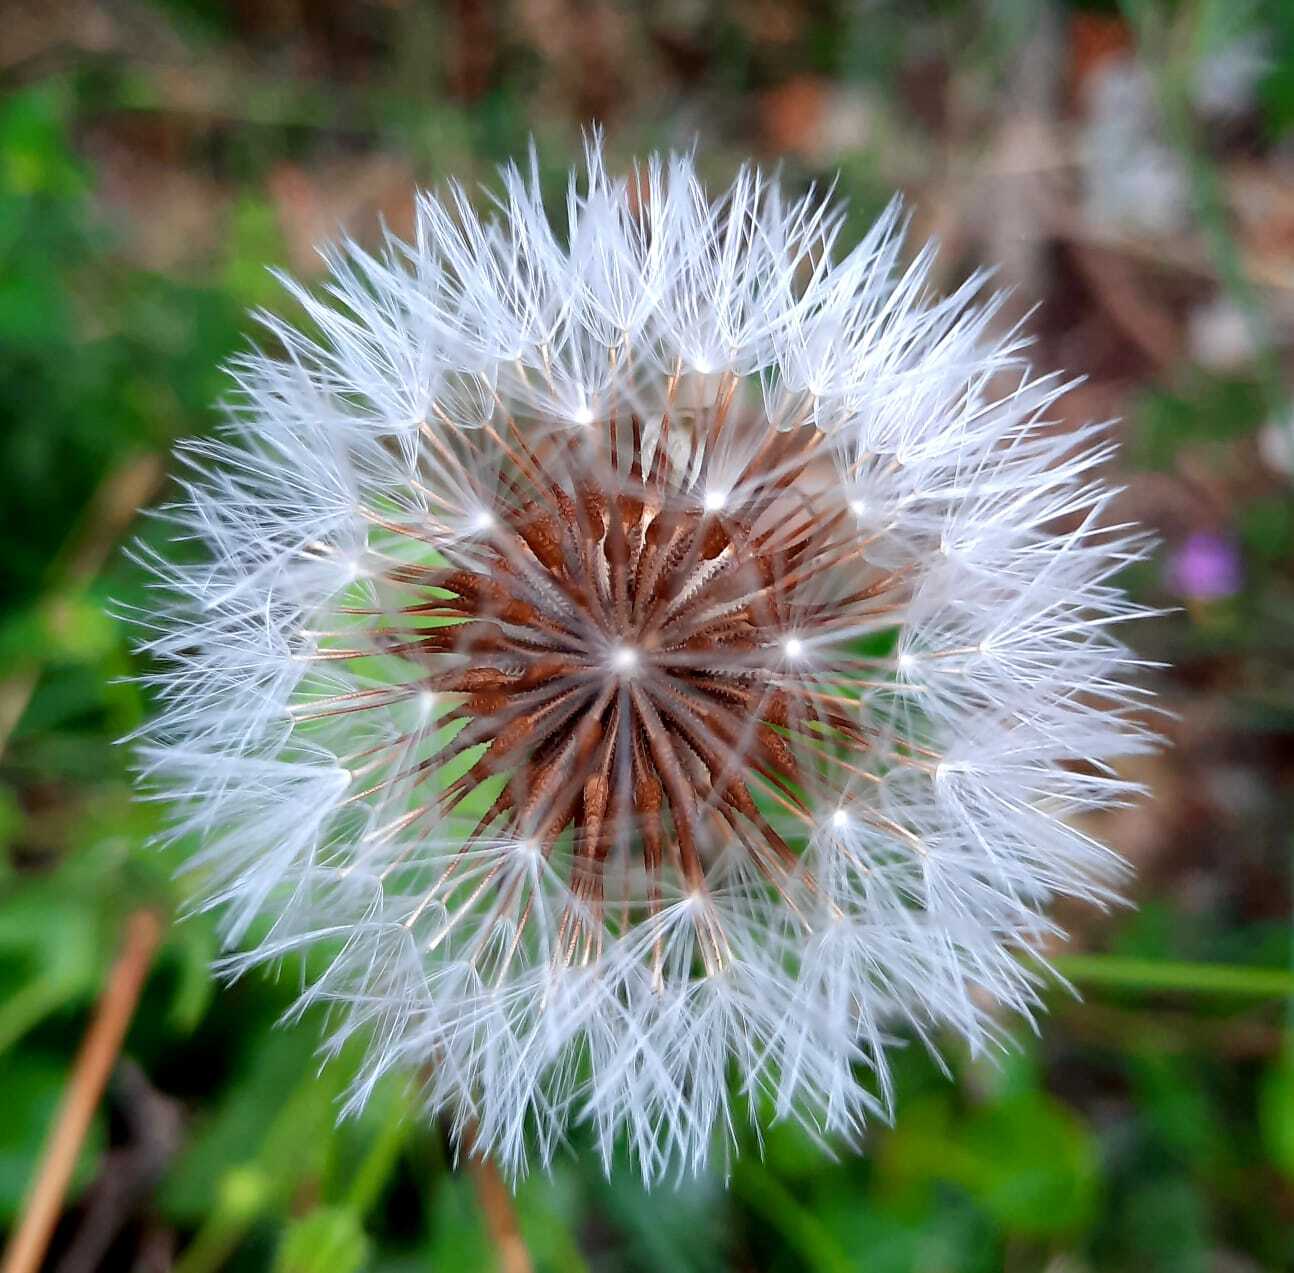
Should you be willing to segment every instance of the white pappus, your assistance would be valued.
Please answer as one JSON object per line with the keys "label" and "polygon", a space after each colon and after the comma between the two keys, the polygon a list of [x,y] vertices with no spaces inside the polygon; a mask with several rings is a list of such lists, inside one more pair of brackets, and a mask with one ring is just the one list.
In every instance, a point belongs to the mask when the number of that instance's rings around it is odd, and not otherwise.
{"label": "white pappus", "polygon": [[206,901],[223,909],[234,969],[317,945],[329,959],[302,1001],[334,1004],[334,1045],[358,1031],[370,1039],[354,1105],[392,1068],[415,1074],[428,1104],[514,1175],[547,1160],[582,1122],[606,1163],[624,1143],[648,1180],[697,1169],[734,1143],[738,1120],[795,1117],[825,1137],[851,1138],[890,1106],[886,1032],[955,1030],[976,1051],[1000,1038],[1002,1014],[1037,1007],[1038,947],[1055,933],[1046,912],[1057,896],[1113,899],[1123,866],[1071,820],[1135,794],[1109,763],[1152,743],[1118,626],[1139,613],[1113,579],[1145,546],[1134,529],[1108,525],[1103,429],[1059,430],[1048,418],[1067,381],[1032,375],[1019,330],[995,334],[999,305],[976,276],[946,299],[929,294],[930,248],[904,265],[897,205],[855,246],[841,251],[842,211],[817,193],[794,199],[752,168],[711,198],[687,155],[652,159],[617,179],[594,140],[555,220],[544,211],[536,165],[506,169],[484,215],[459,187],[418,200],[416,238],[369,253],[350,241],[326,254],[331,278],[318,296],[288,281],[315,334],[264,316],[276,353],[251,352],[232,367],[237,389],[223,435],[185,447],[182,493],[165,514],[203,553],[197,564],[148,555],[160,596],[142,641],[159,708],[139,745],[143,785],[174,810],[172,835],[201,843],[192,863]]}

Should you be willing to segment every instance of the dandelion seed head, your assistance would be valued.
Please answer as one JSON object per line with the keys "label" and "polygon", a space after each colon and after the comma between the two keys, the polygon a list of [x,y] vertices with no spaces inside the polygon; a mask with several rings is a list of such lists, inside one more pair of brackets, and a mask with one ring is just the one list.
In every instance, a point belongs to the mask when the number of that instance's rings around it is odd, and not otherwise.
{"label": "dandelion seed head", "polygon": [[1119,625],[1139,614],[1111,580],[1145,546],[1133,531],[1106,527],[1100,431],[1041,428],[1065,383],[1024,369],[1018,336],[992,334],[997,303],[973,280],[944,299],[928,292],[929,253],[903,267],[897,206],[842,255],[840,211],[748,170],[711,198],[687,157],[651,158],[630,186],[611,174],[595,140],[555,231],[533,175],[505,169],[495,220],[481,220],[460,190],[420,198],[415,244],[335,251],[328,295],[290,285],[318,337],[268,319],[284,358],[250,353],[232,366],[237,391],[228,437],[185,448],[190,475],[170,516],[180,539],[206,543],[206,562],[149,559],[170,604],[140,617],[159,705],[139,751],[145,782],[172,801],[174,836],[192,840],[241,966],[329,943],[333,958],[305,998],[335,1006],[336,1044],[361,1034],[369,1044],[352,1107],[391,1069],[422,1074],[428,1114],[445,1114],[514,1175],[557,1153],[572,1122],[587,1122],[604,1163],[624,1144],[650,1182],[730,1152],[736,1105],[772,1109],[848,1142],[888,1106],[884,1037],[899,1023],[957,1031],[975,1049],[1000,1036],[1000,1011],[1028,1012],[1033,972],[1016,957],[1037,947],[1056,897],[1112,898],[1119,866],[1068,819],[1130,796],[1107,762],[1150,746]]}

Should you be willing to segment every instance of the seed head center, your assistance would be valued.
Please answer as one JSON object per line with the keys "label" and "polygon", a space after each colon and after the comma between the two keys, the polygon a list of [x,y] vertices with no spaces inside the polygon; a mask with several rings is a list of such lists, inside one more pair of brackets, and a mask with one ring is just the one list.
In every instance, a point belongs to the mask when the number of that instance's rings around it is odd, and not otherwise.
{"label": "seed head center", "polygon": [[611,667],[622,677],[629,677],[634,675],[641,669],[641,658],[637,649],[630,645],[619,645],[612,650],[610,658]]}
{"label": "seed head center", "polygon": [[702,423],[688,444],[690,459],[677,463],[663,434],[644,448],[641,425],[635,418],[592,430],[571,448],[510,452],[488,533],[474,542],[475,556],[444,568],[400,566],[397,581],[426,590],[405,613],[433,615],[446,624],[392,631],[386,642],[432,669],[422,688],[437,697],[436,722],[452,735],[452,755],[485,750],[438,798],[448,812],[485,780],[505,774],[508,782],[481,824],[494,837],[506,832],[550,855],[566,841],[579,861],[572,879],[589,905],[598,906],[604,868],[627,849],[654,878],[674,869],[694,891],[732,842],[748,846],[754,866],[778,887],[796,854],[770,819],[783,810],[798,820],[811,816],[803,794],[840,753],[855,755],[868,743],[843,698],[817,689],[816,679],[830,666],[832,631],[854,631],[880,601],[885,581],[836,581],[840,564],[853,561],[844,517],[821,505],[812,488],[787,495],[812,460],[819,435],[811,428],[771,434],[750,452],[733,482],[706,480],[721,437],[719,419]]}

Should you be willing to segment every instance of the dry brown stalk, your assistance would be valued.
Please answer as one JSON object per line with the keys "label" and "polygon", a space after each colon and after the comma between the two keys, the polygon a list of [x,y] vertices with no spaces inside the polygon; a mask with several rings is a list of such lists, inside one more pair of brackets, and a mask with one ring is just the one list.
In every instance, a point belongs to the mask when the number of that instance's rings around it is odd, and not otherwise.
{"label": "dry brown stalk", "polygon": [[474,1129],[467,1129],[462,1145],[467,1156],[467,1164],[475,1186],[490,1240],[497,1254],[499,1273],[532,1273],[533,1263],[521,1232],[511,1194],[493,1159],[476,1153]]}
{"label": "dry brown stalk", "polygon": [[71,1080],[44,1148],[33,1184],[5,1256],[2,1273],[37,1273],[54,1230],[83,1141],[121,1047],[163,930],[157,914],[142,908],[128,916],[122,950],[114,964],[75,1063]]}

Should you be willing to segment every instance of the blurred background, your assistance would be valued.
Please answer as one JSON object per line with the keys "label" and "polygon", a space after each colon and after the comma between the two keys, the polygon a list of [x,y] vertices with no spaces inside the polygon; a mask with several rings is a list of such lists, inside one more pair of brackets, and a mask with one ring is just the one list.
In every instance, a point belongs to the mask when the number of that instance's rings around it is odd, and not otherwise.
{"label": "blurred background", "polygon": [[518,1190],[515,1216],[537,1270],[793,1270],[1239,1273],[1294,1268],[1294,1032],[1290,870],[1294,839],[1294,426],[1287,390],[1294,340],[1294,6],[1286,0],[976,0],[658,0],[455,0],[5,0],[0,7],[0,1154],[0,1227],[17,1224],[61,1096],[86,1090],[77,1050],[96,1019],[89,1064],[109,1075],[65,1194],[51,1198],[51,1271],[334,1273],[497,1267],[489,1185],[455,1169],[441,1128],[411,1122],[402,1090],[386,1087],[360,1121],[334,1126],[350,1058],[318,1074],[318,1019],[280,1029],[300,970],[218,985],[211,918],[178,919],[177,860],[149,847],[159,811],[132,803],[122,736],[145,715],[126,632],[104,605],[147,598],[121,547],[131,536],[160,537],[138,511],[165,498],[172,441],[213,427],[225,360],[249,335],[248,306],[288,307],[266,265],[317,278],[316,240],[410,226],[412,189],[458,175],[471,185],[535,138],[555,192],[590,120],[605,123],[612,160],[699,139],[701,168],[719,184],[748,156],[779,166],[791,187],[835,180],[858,233],[898,188],[910,200],[916,239],[939,235],[941,285],[992,262],[1036,333],[1038,363],[1087,375],[1062,406],[1071,419],[1120,418],[1122,513],[1156,529],[1163,547],[1126,581],[1141,600],[1174,611],[1135,630],[1138,652],[1171,665],[1156,676],[1172,746],[1135,767],[1154,797],[1095,828],[1136,864],[1135,910],[1065,913],[1072,940],[1060,964],[1085,994],[1049,993],[1050,1014],[997,1067],[969,1062],[950,1044],[951,1083],[917,1046],[897,1055],[897,1124],[872,1132],[865,1155],[828,1159],[794,1128],[776,1127],[732,1174],[645,1194],[630,1171],[607,1178],[579,1148]]}

